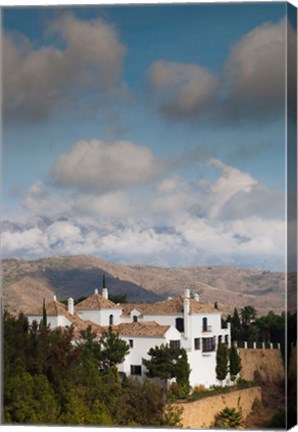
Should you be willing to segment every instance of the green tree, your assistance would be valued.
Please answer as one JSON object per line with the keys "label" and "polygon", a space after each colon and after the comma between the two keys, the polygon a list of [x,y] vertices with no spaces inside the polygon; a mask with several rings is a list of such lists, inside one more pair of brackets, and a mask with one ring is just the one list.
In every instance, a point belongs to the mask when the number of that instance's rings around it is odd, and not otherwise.
{"label": "green tree", "polygon": [[106,280],[105,273],[103,273],[102,280],[102,288],[106,288]]}
{"label": "green tree", "polygon": [[242,339],[241,330],[241,323],[237,308],[235,306],[233,315],[231,318],[231,337],[232,341],[239,341]]}
{"label": "green tree", "polygon": [[118,333],[113,331],[111,326],[109,326],[108,330],[103,332],[99,342],[100,343],[101,351],[100,355],[102,367],[105,369],[110,368],[119,364],[123,362],[125,357],[129,352],[130,349],[128,344],[120,338]]}
{"label": "green tree", "polygon": [[127,297],[126,293],[121,294],[109,295],[109,300],[117,304],[118,303],[122,304],[127,303]]}
{"label": "green tree", "polygon": [[44,327],[47,327],[47,313],[45,303],[45,298],[43,298],[43,305],[42,314],[43,318],[42,319],[42,323]]}
{"label": "green tree", "polygon": [[99,400],[90,400],[89,393],[88,395],[89,387],[85,388],[81,386],[75,386],[70,390],[67,401],[65,405],[65,411],[60,419],[62,424],[71,424],[80,426],[91,425],[102,425],[106,426],[115,425],[115,423],[109,414],[104,402]]}
{"label": "green tree", "polygon": [[161,344],[163,345],[152,347],[147,354],[152,358],[148,359],[143,359],[143,365],[147,368],[149,377],[156,377],[160,379],[164,382],[164,386],[165,394],[167,391],[167,381],[172,378],[176,378],[177,384],[182,386],[182,391],[186,394],[189,390],[189,377],[190,371],[187,359],[187,355],[184,349],[178,349],[167,344]]}
{"label": "green tree", "polygon": [[180,349],[178,355],[178,359],[176,363],[176,367],[174,367],[174,371],[176,379],[176,382],[180,389],[180,396],[182,397],[187,397],[190,391],[190,385],[189,378],[191,370],[188,361],[187,354],[185,350],[186,349]]}
{"label": "green tree", "polygon": [[39,375],[32,376],[22,368],[17,368],[12,376],[4,382],[4,423],[49,424],[56,424],[60,409],[55,397],[54,392],[45,376]]}
{"label": "green tree", "polygon": [[233,345],[232,345],[229,351],[229,370],[231,377],[232,381],[235,381],[237,374],[240,372],[241,368],[241,361],[237,348]]}
{"label": "green tree", "polygon": [[219,343],[218,346],[216,356],[216,378],[222,382],[226,377],[228,372],[228,349],[226,345],[227,344]]}

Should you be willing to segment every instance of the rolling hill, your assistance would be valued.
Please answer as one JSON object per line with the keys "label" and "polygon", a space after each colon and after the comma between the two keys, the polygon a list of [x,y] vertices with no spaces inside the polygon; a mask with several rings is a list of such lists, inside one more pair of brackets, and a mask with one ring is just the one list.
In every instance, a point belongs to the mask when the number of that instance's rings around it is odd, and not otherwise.
{"label": "rolling hill", "polygon": [[144,265],[123,265],[106,261],[92,256],[69,256],[65,257],[53,257],[36,260],[6,259],[2,260],[3,296],[4,307],[15,312],[20,310],[27,311],[33,306],[41,304],[43,298],[50,299],[55,292],[59,300],[71,296],[75,298],[91,295],[95,288],[101,289],[102,274],[106,273],[106,284],[111,294],[126,294],[129,302],[154,302],[170,296],[181,294],[185,288],[189,288],[192,292],[200,292],[202,301],[212,303],[217,302],[222,311],[231,312],[235,306],[240,307],[250,304],[254,306],[262,313],[271,310],[278,312],[284,310],[284,288],[285,282],[283,273],[233,267],[215,266],[199,266],[188,268],[166,268]]}

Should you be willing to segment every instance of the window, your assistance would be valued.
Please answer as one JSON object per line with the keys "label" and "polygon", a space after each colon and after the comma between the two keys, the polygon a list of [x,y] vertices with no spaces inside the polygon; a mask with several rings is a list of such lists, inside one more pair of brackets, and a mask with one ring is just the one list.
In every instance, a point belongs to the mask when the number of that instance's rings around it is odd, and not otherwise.
{"label": "window", "polygon": [[129,345],[132,349],[133,347],[133,340],[131,339],[129,339]]}
{"label": "window", "polygon": [[114,316],[111,314],[109,317],[109,325],[113,325],[114,321]]}
{"label": "window", "polygon": [[131,375],[142,375],[142,369],[141,365],[131,365]]}
{"label": "window", "polygon": [[218,336],[218,345],[222,343],[222,336],[220,336],[222,335]]}
{"label": "window", "polygon": [[205,316],[202,321],[203,321],[203,331],[206,332],[208,328],[208,324],[207,319]]}
{"label": "window", "polygon": [[170,347],[177,349],[180,349],[180,340],[171,340],[170,343]]}
{"label": "window", "polygon": [[200,350],[200,338],[195,338],[194,341],[194,349],[196,350]]}
{"label": "window", "polygon": [[184,319],[182,318],[176,318],[176,328],[179,332],[183,333],[184,331]]}
{"label": "window", "polygon": [[137,315],[134,315],[133,318],[133,322],[138,322],[138,318]]}
{"label": "window", "polygon": [[203,343],[203,352],[210,352],[215,350],[215,345],[214,338],[204,338],[202,339]]}
{"label": "window", "polygon": [[228,338],[228,335],[225,335],[225,344],[229,345],[228,344],[229,342]]}

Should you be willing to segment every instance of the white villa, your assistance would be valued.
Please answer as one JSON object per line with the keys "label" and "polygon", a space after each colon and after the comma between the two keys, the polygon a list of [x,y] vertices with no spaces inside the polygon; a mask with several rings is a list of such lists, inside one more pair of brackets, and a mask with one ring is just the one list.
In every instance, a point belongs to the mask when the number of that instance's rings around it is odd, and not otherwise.
{"label": "white villa", "polygon": [[[54,295],[54,300],[46,304],[47,318],[52,328],[69,326],[73,324],[75,329],[75,337],[80,337],[80,330],[85,329],[90,325],[98,336],[111,325],[114,331],[118,332],[121,338],[129,344],[130,350],[124,361],[118,368],[120,372],[141,377],[145,375],[146,369],[142,364],[142,358],[148,358],[149,348],[168,343],[186,350],[191,370],[190,379],[190,386],[204,385],[206,388],[219,383],[216,378],[216,350],[219,342],[224,342],[230,347],[231,339],[229,322],[227,328],[222,328],[221,319],[221,312],[210,305],[201,302],[198,294],[194,294],[192,298],[189,288],[184,290],[184,295],[151,304],[116,304],[109,300],[107,288],[103,288],[101,296],[96,288],[94,294],[84,300],[75,306],[72,298],[68,298],[68,307],[58,301]],[[28,315],[29,325],[35,320],[39,322],[42,318],[42,307]],[[225,383],[229,385],[229,377]]]}

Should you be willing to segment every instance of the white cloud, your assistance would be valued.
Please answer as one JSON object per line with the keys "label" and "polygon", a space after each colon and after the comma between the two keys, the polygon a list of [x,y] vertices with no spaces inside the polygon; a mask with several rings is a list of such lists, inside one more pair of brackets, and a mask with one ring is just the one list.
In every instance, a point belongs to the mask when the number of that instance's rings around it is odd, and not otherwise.
{"label": "white cloud", "polygon": [[149,73],[150,86],[155,93],[162,94],[161,111],[168,116],[195,117],[205,111],[206,111],[210,103],[216,95],[219,86],[219,82],[218,78],[206,69],[198,65],[169,62],[163,60],[159,60],[151,65]]}
{"label": "white cloud", "polygon": [[154,156],[149,148],[137,145],[131,142],[127,141],[105,142],[96,140],[90,141],[81,141],[74,145],[67,153],[60,156],[55,163],[52,170],[52,175],[55,182],[62,187],[75,188],[79,190],[92,191],[105,191],[121,189],[146,183],[159,174],[162,164]]}
{"label": "white cloud", "polygon": [[56,213],[63,212],[68,210],[71,203],[71,200],[69,196],[62,196],[55,193],[51,192],[41,179],[38,179],[31,187],[26,194],[22,201],[22,205],[27,209],[36,214],[40,214],[47,213],[50,208],[52,212]]}
{"label": "white cloud", "polygon": [[35,255],[33,256],[43,255],[48,252],[47,240],[44,236],[44,234],[41,229],[36,227],[28,229],[21,232],[12,232],[6,231],[2,233],[2,241],[1,239],[2,246],[2,250],[4,254],[13,255],[21,253],[28,256]]}
{"label": "white cloud", "polygon": [[[157,94],[156,101],[165,117],[183,120],[201,119],[222,122],[234,122],[240,120],[262,120],[283,114],[285,106],[286,27],[289,47],[295,46],[291,41],[295,40],[297,34],[288,20],[283,19],[278,22],[268,22],[256,27],[247,33],[238,41],[231,45],[229,54],[220,73],[215,74],[198,64],[177,63],[160,60],[153,63],[149,69],[149,80],[152,92]],[[293,66],[290,70],[290,79],[293,79]]]}
{"label": "white cloud", "polygon": [[[285,46],[286,20],[284,19],[276,23],[269,22],[257,27],[242,37],[240,41],[232,46],[230,55],[225,65],[226,83],[229,88],[231,100],[236,104],[242,105],[257,111],[260,116],[261,110],[265,107],[271,111],[280,108],[284,106],[285,88],[285,55],[286,51]],[[288,30],[293,31],[290,25]]]}
{"label": "white cloud", "polygon": [[3,98],[4,116],[25,120],[38,120],[49,116],[54,110],[83,88],[93,88],[97,91],[110,91],[117,83],[121,73],[122,64],[126,48],[119,41],[115,29],[110,25],[99,19],[86,21],[77,18],[69,13],[51,23],[48,29],[49,34],[56,33],[62,38],[65,48],[61,50],[50,45],[35,49],[27,40],[24,50],[11,34],[6,33],[3,37]]}
{"label": "white cloud", "polygon": [[97,217],[113,219],[114,220],[123,218],[129,214],[131,214],[132,209],[132,205],[130,197],[128,194],[121,191],[106,193],[101,195],[81,194],[77,195],[73,198],[73,202],[72,209],[80,213],[81,214],[85,214]]}
{"label": "white cloud", "polygon": [[214,182],[209,191],[210,200],[209,216],[212,218],[219,216],[223,208],[233,196],[240,192],[246,193],[250,192],[253,186],[259,184],[250,174],[242,172],[238,169],[227,165],[216,159],[209,159],[209,165],[217,167],[222,171],[222,175]]}
{"label": "white cloud", "polygon": [[[285,240],[284,203],[275,191],[265,187],[248,173],[243,172],[216,159],[211,159],[208,164],[219,169],[221,173],[212,184],[191,182],[177,175],[166,177],[145,193],[133,193],[126,191],[115,191],[86,193],[80,192],[67,194],[68,212],[61,218],[54,215],[41,220],[32,218],[16,229],[4,228],[2,245],[4,255],[37,256],[79,254],[94,254],[109,260],[117,260],[124,263],[143,263],[170,266],[188,266],[204,264],[247,265],[273,269],[283,269],[285,250]],[[28,203],[33,211],[44,209],[47,198],[50,206],[62,199],[46,189],[40,181],[31,186]],[[269,210],[264,212],[264,205]],[[276,210],[277,202],[280,209]]]}

